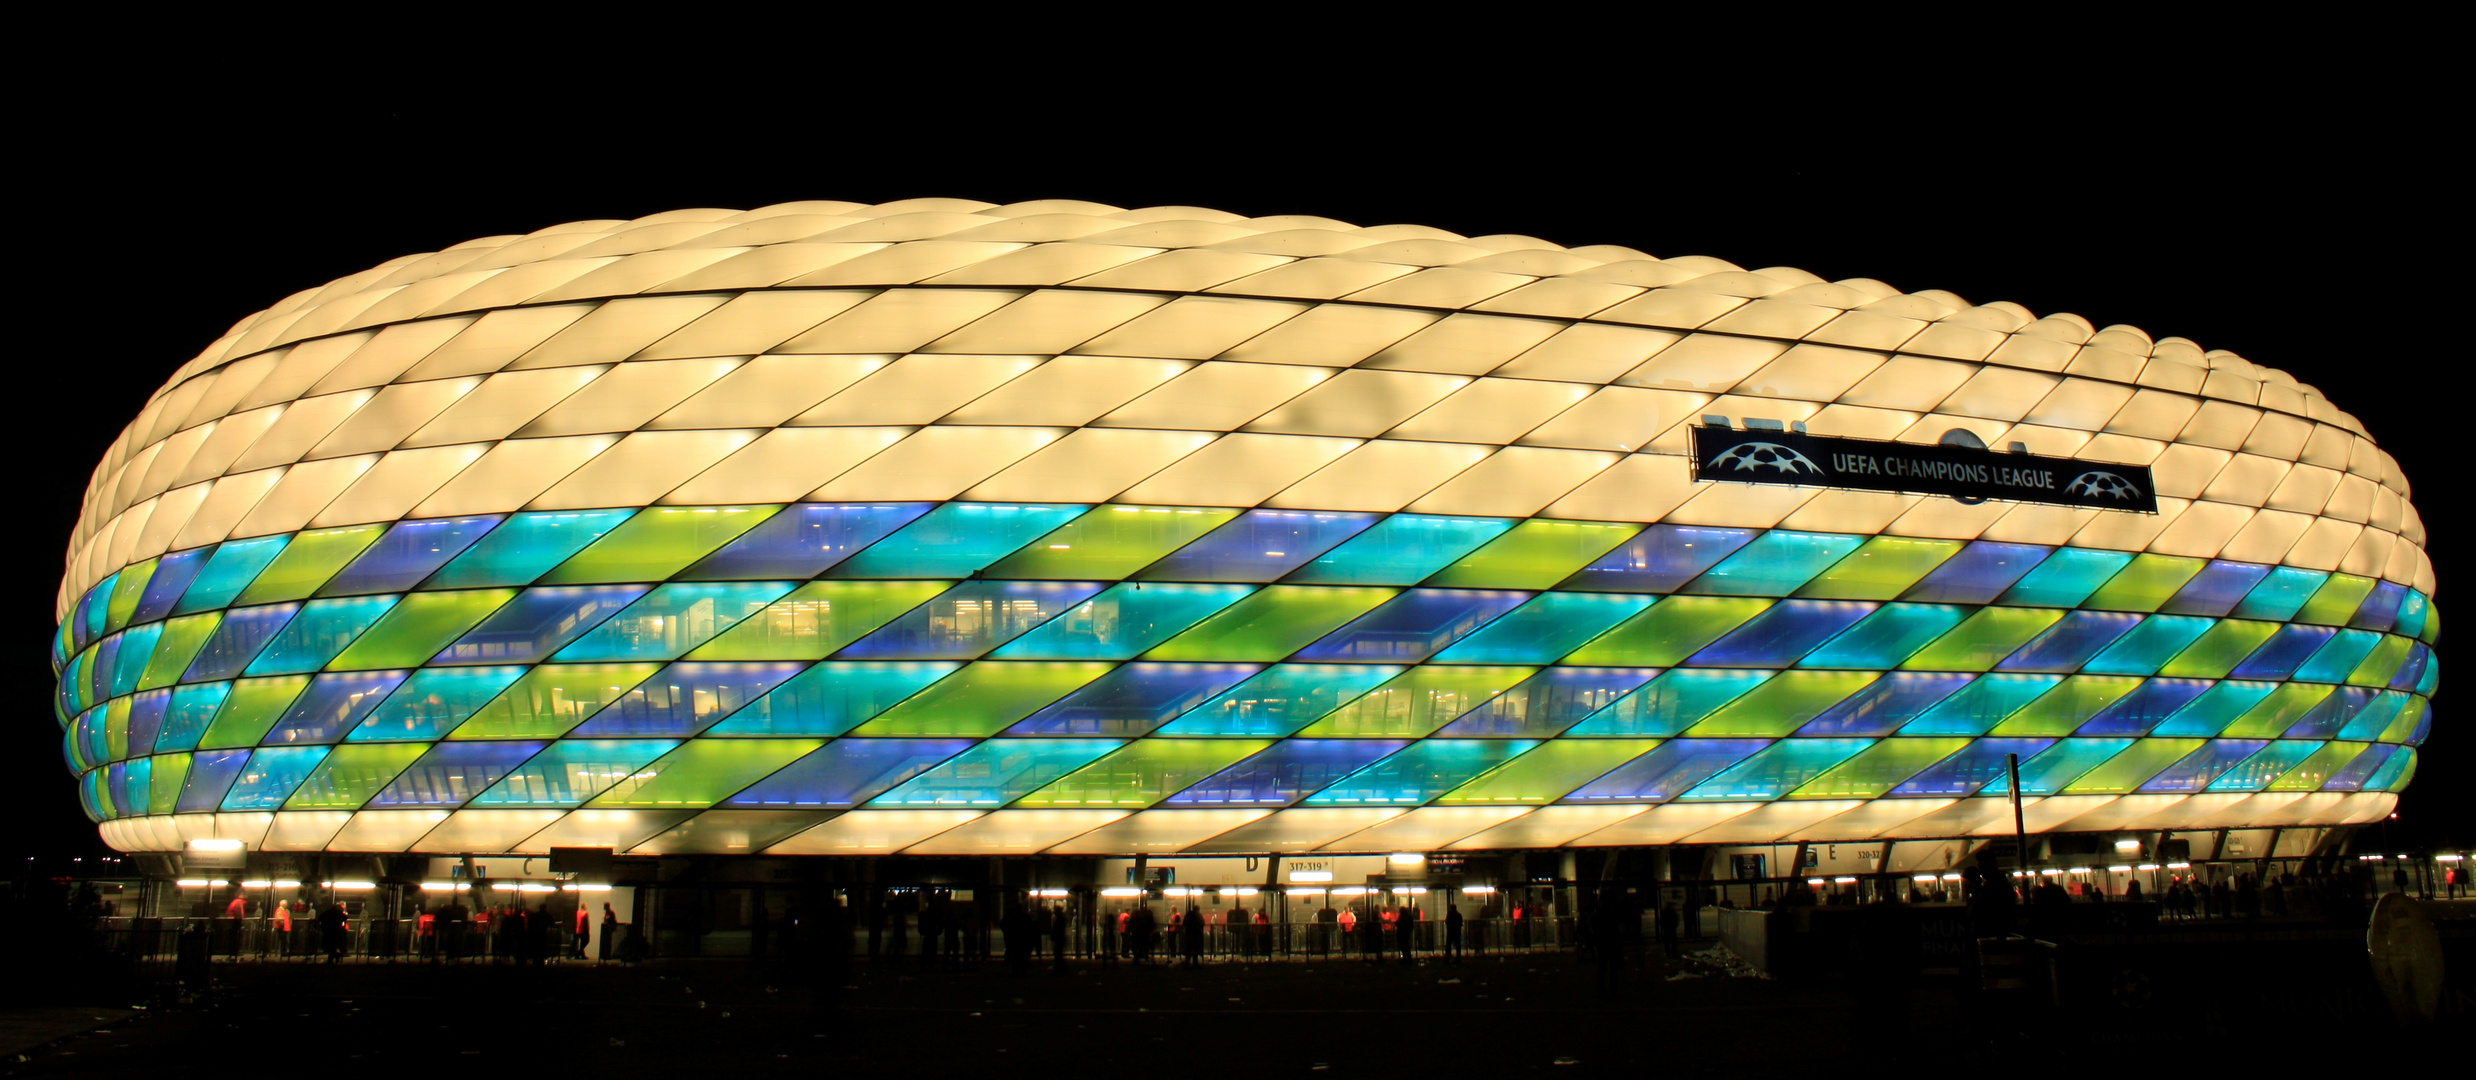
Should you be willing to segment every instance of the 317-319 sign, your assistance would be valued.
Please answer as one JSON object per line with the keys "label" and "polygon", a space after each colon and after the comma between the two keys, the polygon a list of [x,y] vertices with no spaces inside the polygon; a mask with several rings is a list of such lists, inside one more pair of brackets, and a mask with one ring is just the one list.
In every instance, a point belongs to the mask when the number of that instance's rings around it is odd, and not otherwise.
{"label": "317-319 sign", "polygon": [[2090,462],[2018,452],[2001,452],[1968,445],[1900,443],[1808,434],[1803,432],[1699,425],[1692,429],[1695,480],[1829,487],[1948,496],[1967,502],[2002,500],[2154,513],[2157,509],[2154,479],[2146,466]]}

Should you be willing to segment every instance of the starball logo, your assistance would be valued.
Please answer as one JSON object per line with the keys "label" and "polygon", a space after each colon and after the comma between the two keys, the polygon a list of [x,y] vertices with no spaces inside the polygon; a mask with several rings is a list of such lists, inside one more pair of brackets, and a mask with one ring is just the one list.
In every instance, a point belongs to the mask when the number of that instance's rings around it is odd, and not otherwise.
{"label": "starball logo", "polygon": [[1970,440],[1938,443],[1909,443],[1813,435],[1800,431],[1769,429],[1742,431],[1707,424],[1693,428],[1694,474],[1696,480],[1828,487],[1945,496],[1970,504],[1992,499],[2155,513],[2154,483],[2147,467],[2126,465],[2097,469],[2084,462],[2017,451],[1997,453]]}

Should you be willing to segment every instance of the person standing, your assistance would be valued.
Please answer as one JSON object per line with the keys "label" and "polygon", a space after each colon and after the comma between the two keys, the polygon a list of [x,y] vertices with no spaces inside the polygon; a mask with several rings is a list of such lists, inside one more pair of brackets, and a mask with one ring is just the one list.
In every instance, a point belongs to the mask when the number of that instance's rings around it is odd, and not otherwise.
{"label": "person standing", "polygon": [[1182,963],[1186,966],[1200,966],[1205,940],[1205,922],[1199,905],[1190,900],[1181,925],[1181,938],[1183,945]]}
{"label": "person standing", "polygon": [[339,962],[345,948],[347,927],[346,915],[340,903],[330,902],[318,917],[317,922],[321,934],[323,947],[331,964]]}
{"label": "person standing", "polygon": [[613,907],[608,901],[602,905],[602,936],[598,955],[600,959],[609,960],[615,946],[614,942],[620,927]]}
{"label": "person standing", "polygon": [[1064,903],[1053,903],[1049,910],[1047,927],[1051,945],[1053,972],[1061,975],[1066,972],[1066,961],[1070,923]]}
{"label": "person standing", "polygon": [[590,909],[585,905],[580,903],[576,907],[574,914],[571,950],[571,958],[581,960],[587,958],[592,926]]}
{"label": "person standing", "polygon": [[293,921],[289,903],[285,901],[277,901],[274,906],[272,921],[273,933],[278,945],[279,955],[288,958],[292,952],[292,939]]}
{"label": "person standing", "polygon": [[756,890],[753,895],[749,937],[751,958],[761,962],[767,957],[771,934],[771,923],[769,907],[763,890]]}
{"label": "person standing", "polygon": [[1415,902],[1400,905],[1396,926],[1401,962],[1406,965],[1414,963],[1417,932],[1420,921],[1420,911]]}
{"label": "person standing", "polygon": [[1253,917],[1253,942],[1259,956],[1269,958],[1273,953],[1273,939],[1271,922],[1265,910],[1259,906]]}
{"label": "person standing", "polygon": [[1444,952],[1446,964],[1456,965],[1460,964],[1463,943],[1464,919],[1457,902],[1448,899],[1448,907],[1444,922]]}

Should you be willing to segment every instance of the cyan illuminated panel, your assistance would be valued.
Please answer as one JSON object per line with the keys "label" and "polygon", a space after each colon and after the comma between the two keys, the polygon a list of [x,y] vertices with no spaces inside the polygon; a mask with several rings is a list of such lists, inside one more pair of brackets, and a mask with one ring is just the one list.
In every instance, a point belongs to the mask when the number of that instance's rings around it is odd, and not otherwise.
{"label": "cyan illuminated panel", "polygon": [[[659,850],[733,852],[725,833],[812,854],[941,843],[1060,843],[1054,822],[1126,815],[1126,831],[1213,851],[1352,849],[1351,830],[1408,814],[1378,849],[1443,821],[1632,814],[1586,844],[1674,843],[1741,814],[1826,841],[2004,790],[2008,754],[2029,797],[2192,796],[2195,807],[2263,793],[2319,793],[2262,824],[2372,820],[2413,775],[2440,674],[2433,574],[2397,465],[2315,390],[2222,352],[1951,297],[1626,251],[1165,208],[923,201],[702,211],[484,240],[307,291],[234,327],[153,398],[97,470],[71,548],[51,646],[57,747],[109,842],[137,851],[232,828],[356,837],[385,851],[547,850],[569,811],[689,814]],[[2177,494],[2154,516],[1694,481],[1680,452],[1690,423],[1791,423],[1822,433],[1929,442],[1954,429],[2152,468]],[[551,822],[537,837],[503,838],[509,820]]]}

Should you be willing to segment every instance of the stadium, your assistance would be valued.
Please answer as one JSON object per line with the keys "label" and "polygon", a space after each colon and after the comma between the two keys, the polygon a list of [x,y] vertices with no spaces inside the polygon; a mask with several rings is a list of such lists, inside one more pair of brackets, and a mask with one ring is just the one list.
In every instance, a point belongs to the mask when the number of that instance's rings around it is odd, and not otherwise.
{"label": "stadium", "polygon": [[52,648],[61,752],[104,839],[200,896],[237,886],[386,889],[486,877],[547,889],[658,882],[693,864],[705,882],[858,881],[1086,889],[1183,884],[1491,890],[1610,874],[1626,852],[1667,881],[1939,882],[1998,854],[2116,888],[2200,861],[2333,858],[2413,777],[2438,675],[2434,574],[2404,473],[2352,416],[2287,374],[2183,339],[1948,294],[1628,249],[1199,209],[925,199],[875,205],[822,201],[579,222],[407,256],[293,296],[241,321],[173,374],[97,465],[65,563]]}

